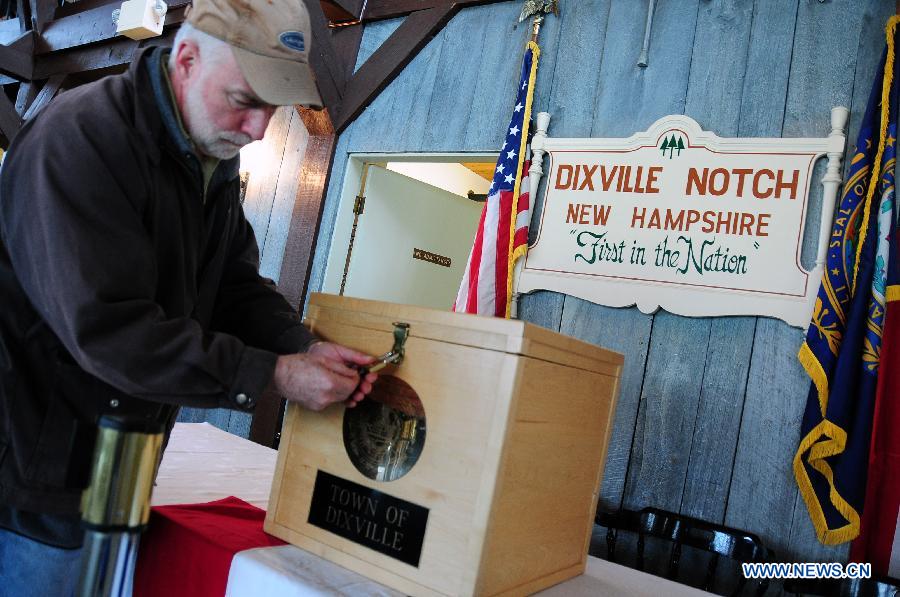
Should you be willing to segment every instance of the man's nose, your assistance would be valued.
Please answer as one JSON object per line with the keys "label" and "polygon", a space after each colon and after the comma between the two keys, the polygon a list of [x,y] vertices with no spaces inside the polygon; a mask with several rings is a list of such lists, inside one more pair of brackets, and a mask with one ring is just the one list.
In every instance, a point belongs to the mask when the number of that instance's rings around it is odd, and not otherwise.
{"label": "man's nose", "polygon": [[267,107],[249,111],[244,121],[242,131],[251,137],[253,141],[261,140],[264,135],[271,118],[274,113],[275,107]]}

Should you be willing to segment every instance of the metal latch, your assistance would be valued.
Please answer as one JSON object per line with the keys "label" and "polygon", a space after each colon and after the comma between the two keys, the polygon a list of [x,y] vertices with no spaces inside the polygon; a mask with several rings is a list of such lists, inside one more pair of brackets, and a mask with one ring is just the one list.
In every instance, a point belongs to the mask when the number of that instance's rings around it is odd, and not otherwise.
{"label": "metal latch", "polygon": [[394,322],[394,342],[392,350],[376,358],[375,362],[361,369],[361,374],[364,375],[370,372],[376,372],[384,368],[389,364],[400,365],[405,357],[405,343],[409,335],[410,324],[401,322]]}

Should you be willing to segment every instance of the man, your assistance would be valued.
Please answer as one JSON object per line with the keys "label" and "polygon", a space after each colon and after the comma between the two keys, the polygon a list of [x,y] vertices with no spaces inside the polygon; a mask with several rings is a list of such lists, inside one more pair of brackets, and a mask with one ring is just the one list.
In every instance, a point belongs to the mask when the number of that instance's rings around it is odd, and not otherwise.
{"label": "man", "polygon": [[127,72],[64,93],[15,137],[0,173],[0,586],[0,595],[62,595],[70,593],[79,576],[79,499],[87,480],[97,419],[106,413],[172,423],[180,405],[249,411],[269,384],[287,399],[317,411],[342,400],[352,407],[370,391],[376,376],[357,373],[371,358],[354,350],[315,339],[281,295],[258,274],[258,247],[239,204],[238,153],[242,146],[262,137],[276,105],[322,105],[307,61],[312,37],[303,1],[196,0],[171,51],[155,47],[138,55]]}

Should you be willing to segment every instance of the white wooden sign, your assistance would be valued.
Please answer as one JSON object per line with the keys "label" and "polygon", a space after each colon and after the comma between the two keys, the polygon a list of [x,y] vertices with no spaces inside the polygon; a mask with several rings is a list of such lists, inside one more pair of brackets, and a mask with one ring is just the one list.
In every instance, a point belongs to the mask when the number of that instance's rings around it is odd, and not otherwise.
{"label": "white wooden sign", "polygon": [[[543,114],[533,144],[532,184],[540,177],[542,153],[549,154],[545,197],[537,235],[518,277],[517,292],[549,289],[615,307],[636,305],[647,314],[661,308],[687,316],[770,315],[798,327],[807,326],[820,282],[837,189],[840,182],[840,161],[844,150],[847,109],[832,110],[832,132],[827,138],[719,138],[687,116],[675,115],[660,119],[645,132],[623,139],[555,139],[544,136],[549,117]],[[799,263],[814,163],[826,153],[828,157],[816,266],[809,272]]]}

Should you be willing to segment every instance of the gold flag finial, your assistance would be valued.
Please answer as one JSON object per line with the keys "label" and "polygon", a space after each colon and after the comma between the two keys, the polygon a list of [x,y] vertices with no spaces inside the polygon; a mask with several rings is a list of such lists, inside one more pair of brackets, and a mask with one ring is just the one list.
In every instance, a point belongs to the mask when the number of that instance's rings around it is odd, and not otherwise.
{"label": "gold flag finial", "polygon": [[521,22],[532,16],[552,13],[559,17],[558,0],[525,0],[522,11],[519,18],[519,22]]}

